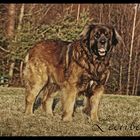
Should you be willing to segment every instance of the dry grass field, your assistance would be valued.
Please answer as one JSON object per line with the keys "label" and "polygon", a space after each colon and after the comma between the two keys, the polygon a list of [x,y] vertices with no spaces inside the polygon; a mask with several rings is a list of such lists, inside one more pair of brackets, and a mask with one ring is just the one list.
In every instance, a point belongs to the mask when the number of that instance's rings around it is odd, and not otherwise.
{"label": "dry grass field", "polygon": [[[42,112],[40,108],[36,110],[34,116],[24,116],[24,89],[18,88],[8,88],[0,87],[0,136],[139,136],[140,134],[140,97],[129,96],[113,95],[104,95],[101,101],[99,110],[99,114],[100,122],[96,123],[89,120],[86,116],[82,114],[80,105],[79,105],[75,114],[73,122],[66,123],[61,120],[61,110],[58,102],[55,109],[55,116],[52,118],[46,114]],[[80,103],[81,98],[78,102]]]}

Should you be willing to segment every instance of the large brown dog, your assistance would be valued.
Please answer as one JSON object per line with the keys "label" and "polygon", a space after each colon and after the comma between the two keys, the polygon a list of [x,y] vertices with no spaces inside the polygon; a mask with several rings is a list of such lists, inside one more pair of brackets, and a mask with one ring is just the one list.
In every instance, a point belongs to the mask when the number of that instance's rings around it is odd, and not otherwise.
{"label": "large brown dog", "polygon": [[33,107],[37,100],[39,95],[42,94],[44,95],[44,99],[42,101],[42,105],[44,109],[49,114],[53,115],[52,106],[54,94],[58,92],[62,91],[62,99],[63,115],[62,117],[64,121],[71,121],[74,108],[75,99],[78,94],[84,92],[86,97],[87,101],[84,111],[86,113],[88,112],[92,120],[98,121],[98,115],[97,115],[100,98],[104,91],[104,86],[109,76],[110,59],[113,46],[116,46],[118,42],[122,40],[116,30],[111,26],[100,24],[94,24],[90,24],[85,26],[80,39],[73,42],[72,43],[61,41],[48,40],[37,43],[34,47],[30,49],[26,57],[26,65],[24,71],[24,75],[26,91],[26,95],[25,99],[26,101],[25,114],[32,114],[34,110]]}

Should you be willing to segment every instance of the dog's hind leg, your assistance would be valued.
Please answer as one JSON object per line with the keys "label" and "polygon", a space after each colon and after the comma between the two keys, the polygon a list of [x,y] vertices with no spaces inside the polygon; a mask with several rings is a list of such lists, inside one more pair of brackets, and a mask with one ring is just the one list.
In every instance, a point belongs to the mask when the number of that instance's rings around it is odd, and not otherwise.
{"label": "dog's hind leg", "polygon": [[28,88],[26,89],[25,104],[25,114],[33,114],[35,109],[34,107],[34,103],[36,98],[42,87],[42,84],[40,83],[35,83],[37,84],[33,85],[34,86],[29,89]]}
{"label": "dog's hind leg", "polygon": [[37,96],[41,91],[42,89],[45,85],[48,79],[47,73],[46,72],[46,68],[44,64],[36,60],[28,62],[25,68],[24,73],[25,87],[26,91],[25,96],[25,114],[33,114],[34,112],[34,108],[33,108],[35,100]]}
{"label": "dog's hind leg", "polygon": [[49,83],[45,91],[43,92],[45,93],[42,101],[42,110],[46,112],[48,114],[53,116],[53,110],[52,106],[53,106],[54,97],[58,94],[59,90],[59,86],[57,84],[53,83]]}

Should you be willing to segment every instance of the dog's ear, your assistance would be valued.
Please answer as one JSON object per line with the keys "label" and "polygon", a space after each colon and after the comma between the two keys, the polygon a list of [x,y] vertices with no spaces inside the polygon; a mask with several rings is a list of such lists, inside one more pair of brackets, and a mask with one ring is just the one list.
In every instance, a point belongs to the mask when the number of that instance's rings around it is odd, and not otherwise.
{"label": "dog's ear", "polygon": [[87,24],[87,26],[86,24],[83,30],[80,34],[80,38],[83,40],[86,40],[89,36],[91,29],[91,24]]}
{"label": "dog's ear", "polygon": [[90,45],[90,35],[91,31],[95,29],[96,25],[97,24],[91,23],[90,23],[86,25],[80,35],[80,40],[81,38],[82,42],[86,44],[87,48],[88,49],[91,54],[92,52]]}
{"label": "dog's ear", "polygon": [[115,46],[119,43],[122,43],[124,46],[124,42],[122,38],[114,27],[112,29],[113,34],[112,37],[112,45]]}
{"label": "dog's ear", "polygon": [[83,30],[80,34],[80,38],[83,40],[88,39],[88,38],[90,35],[91,30],[94,30],[95,26],[96,28],[97,23],[91,23],[93,22],[90,23],[86,25],[85,26]]}

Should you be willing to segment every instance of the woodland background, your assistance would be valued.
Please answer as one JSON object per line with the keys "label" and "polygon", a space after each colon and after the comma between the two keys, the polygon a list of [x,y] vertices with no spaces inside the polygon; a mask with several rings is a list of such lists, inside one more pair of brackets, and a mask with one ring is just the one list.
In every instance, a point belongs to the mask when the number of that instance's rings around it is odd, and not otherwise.
{"label": "woodland background", "polygon": [[112,61],[113,61],[112,65],[111,74],[107,86],[108,93],[120,94],[127,95],[140,95],[140,8],[139,4],[46,4],[26,4],[0,4],[0,86],[7,86],[22,87],[23,85],[21,76],[23,61],[27,51],[31,47],[37,42],[43,39],[60,39],[70,41],[72,41],[78,38],[85,24],[92,20],[96,22],[111,24],[115,27],[124,40],[125,46],[118,46],[114,49]]}

